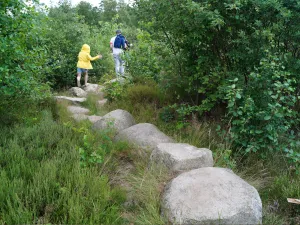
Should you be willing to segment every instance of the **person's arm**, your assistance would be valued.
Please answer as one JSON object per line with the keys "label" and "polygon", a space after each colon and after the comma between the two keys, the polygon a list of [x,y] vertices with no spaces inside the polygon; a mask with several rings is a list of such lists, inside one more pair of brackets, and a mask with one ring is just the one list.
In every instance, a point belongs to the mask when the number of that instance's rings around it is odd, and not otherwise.
{"label": "person's arm", "polygon": [[122,45],[125,50],[127,47],[125,40],[125,38],[122,38],[122,40],[121,47]]}
{"label": "person's arm", "polygon": [[90,57],[92,56],[89,54],[87,55],[88,59],[88,60],[92,61],[102,58],[102,55],[98,55],[94,57]]}
{"label": "person's arm", "polygon": [[114,42],[113,44],[114,41],[114,38],[111,38],[110,43],[110,47],[112,51],[113,49]]}

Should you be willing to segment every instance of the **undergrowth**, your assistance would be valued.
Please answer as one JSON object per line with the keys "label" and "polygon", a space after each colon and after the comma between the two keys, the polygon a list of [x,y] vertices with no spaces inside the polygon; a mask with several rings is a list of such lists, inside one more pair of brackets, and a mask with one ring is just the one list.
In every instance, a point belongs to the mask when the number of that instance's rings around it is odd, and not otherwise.
{"label": "undergrowth", "polygon": [[[92,133],[88,131],[89,123],[82,123],[78,125],[72,124],[72,120],[64,120],[63,117],[67,118],[67,113],[61,110],[60,121],[55,121],[50,112],[47,110],[42,112],[39,120],[30,125],[22,123],[13,127],[6,127],[0,130],[0,180],[0,224],[39,224],[43,223],[66,224],[121,224],[125,221],[121,218],[121,210],[125,197],[124,191],[118,187],[111,187],[109,183],[109,176],[103,172],[103,166],[106,159],[114,150],[114,146],[108,133]],[[83,159],[79,149],[83,149],[88,157]],[[101,157],[102,161],[94,160],[94,156]]]}
{"label": "undergrowth", "polygon": [[[138,89],[133,86],[123,90],[123,95],[120,99],[116,99],[105,106],[106,111],[111,111],[117,109],[121,109],[129,111],[136,120],[137,124],[146,122],[156,125],[159,129],[179,142],[186,143],[199,147],[205,147],[212,150],[214,158],[214,166],[221,167],[226,167],[231,169],[259,191],[263,204],[263,224],[300,224],[300,206],[295,204],[293,205],[287,202],[287,198],[299,198],[300,194],[300,179],[295,169],[287,162],[285,157],[282,153],[274,154],[265,154],[265,158],[262,158],[257,155],[248,156],[239,153],[241,149],[233,149],[232,144],[217,132],[219,121],[200,121],[192,117],[182,120],[176,120],[171,111],[166,112],[164,105],[169,103],[161,101],[160,93],[152,94],[160,91],[154,87],[150,92],[148,87],[138,85]],[[143,176],[150,176],[146,179],[151,180],[151,175],[148,174],[148,168],[142,168],[139,173],[135,174],[135,178],[140,177],[139,181],[136,181],[136,186],[144,180]],[[162,221],[156,220],[156,224],[164,224]],[[148,97],[139,97],[146,94],[151,95]],[[157,209],[153,203],[151,209]],[[151,102],[146,100],[151,98]],[[147,212],[152,211],[147,208]],[[142,221],[147,224],[146,220]],[[158,182],[152,181],[154,184]]]}

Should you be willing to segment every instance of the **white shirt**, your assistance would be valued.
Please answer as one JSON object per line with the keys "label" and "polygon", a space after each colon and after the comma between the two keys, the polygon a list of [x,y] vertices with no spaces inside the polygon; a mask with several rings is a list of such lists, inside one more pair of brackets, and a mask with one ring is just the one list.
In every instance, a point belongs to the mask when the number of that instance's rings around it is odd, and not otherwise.
{"label": "white shirt", "polygon": [[116,48],[112,46],[114,46],[114,44],[116,36],[114,37],[112,37],[110,41],[110,46],[113,47],[113,52],[114,55],[118,55],[124,52],[123,51],[121,48]]}

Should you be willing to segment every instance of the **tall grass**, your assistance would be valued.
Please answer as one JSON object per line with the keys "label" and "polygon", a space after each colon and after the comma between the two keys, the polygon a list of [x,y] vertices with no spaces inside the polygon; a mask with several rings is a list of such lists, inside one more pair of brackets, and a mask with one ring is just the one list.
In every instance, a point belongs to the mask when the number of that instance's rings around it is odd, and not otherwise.
{"label": "tall grass", "polygon": [[121,206],[124,199],[119,188],[110,188],[109,181],[108,175],[102,174],[100,176],[101,166],[83,167],[80,166],[80,157],[78,152],[78,148],[83,145],[82,133],[74,131],[74,128],[62,124],[54,121],[49,111],[44,111],[41,120],[33,126],[21,125],[11,128],[2,129],[0,132],[1,139],[0,148],[0,224],[7,224],[43,223],[70,224],[122,224],[121,211]]}

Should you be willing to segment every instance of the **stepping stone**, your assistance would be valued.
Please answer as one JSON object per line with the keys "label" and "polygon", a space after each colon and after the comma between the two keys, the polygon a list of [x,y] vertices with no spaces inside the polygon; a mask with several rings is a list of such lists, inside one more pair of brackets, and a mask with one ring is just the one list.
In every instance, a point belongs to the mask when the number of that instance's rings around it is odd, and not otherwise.
{"label": "stepping stone", "polygon": [[206,167],[213,167],[213,160],[212,153],[209,149],[203,148],[199,148],[192,146],[188,144],[178,143],[162,143],[158,145],[152,153],[150,157],[151,161],[162,163],[166,166],[172,171],[175,172],[186,171],[199,168]]}
{"label": "stepping stone", "polygon": [[135,124],[135,121],[132,115],[128,112],[124,110],[118,109],[107,114],[102,118],[95,123],[94,124],[92,128],[96,130],[100,130],[104,129],[111,128],[116,130],[116,132],[119,132]]}
{"label": "stepping stone", "polygon": [[168,184],[163,196],[163,202],[162,213],[168,217],[172,224],[180,224],[184,225],[195,224],[262,224],[262,203],[259,194],[255,188],[236,175],[229,169],[222,168],[206,167],[183,173],[174,179]]}
{"label": "stepping stone", "polygon": [[91,115],[93,116],[88,116],[89,121],[93,123],[97,122],[98,121],[102,118],[101,116]]}
{"label": "stepping stone", "polygon": [[157,128],[157,127],[152,124],[146,123],[141,123],[130,127],[120,132],[114,139],[114,141],[128,141],[144,149],[152,151],[155,149],[158,144],[163,143],[174,143],[175,141],[166,135]]}
{"label": "stepping stone", "polygon": [[56,99],[59,99],[71,101],[73,103],[81,103],[87,100],[85,99],[87,98],[78,98],[74,97],[60,96],[55,96]]}
{"label": "stepping stone", "polygon": [[121,78],[116,78],[106,82],[106,83],[110,83],[119,82],[120,84],[124,84],[126,81],[127,80],[123,77],[119,77]]}
{"label": "stepping stone", "polygon": [[88,116],[84,114],[73,114],[73,116],[72,116],[75,120],[76,121],[78,122],[84,120],[88,119]]}
{"label": "stepping stone", "polygon": [[67,108],[70,113],[75,114],[88,114],[90,112],[89,109],[84,108],[79,106],[68,106]]}
{"label": "stepping stone", "polygon": [[87,92],[86,92],[82,89],[78,87],[73,87],[69,89],[70,93],[75,96],[78,97],[85,97],[87,96]]}
{"label": "stepping stone", "polygon": [[87,83],[87,85],[83,86],[83,90],[88,93],[100,94],[98,93],[100,93],[103,88],[104,90],[104,86],[99,86],[101,85],[95,84]]}
{"label": "stepping stone", "polygon": [[108,100],[107,99],[103,99],[103,100],[98,101],[98,106],[100,107],[104,106],[107,102]]}

